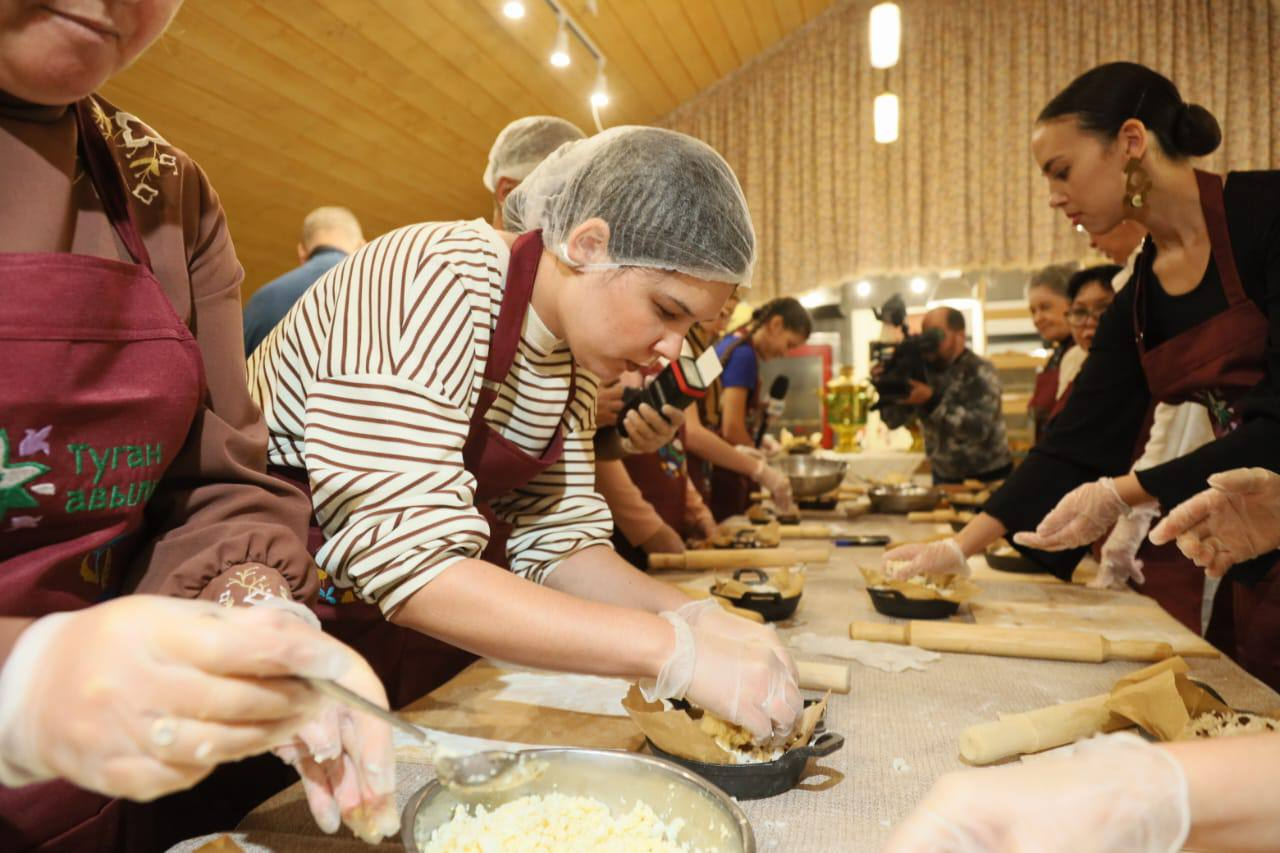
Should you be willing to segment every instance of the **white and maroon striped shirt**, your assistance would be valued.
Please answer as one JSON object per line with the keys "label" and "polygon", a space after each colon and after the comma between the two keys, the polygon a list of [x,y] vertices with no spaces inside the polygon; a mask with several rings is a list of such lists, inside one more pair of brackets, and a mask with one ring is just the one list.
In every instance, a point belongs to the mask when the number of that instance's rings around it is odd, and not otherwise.
{"label": "white and maroon striped shirt", "polygon": [[[269,462],[308,470],[316,516],[328,539],[316,560],[340,587],[354,586],[360,596],[390,612],[456,560],[478,557],[488,541],[488,525],[473,505],[475,479],[464,467],[462,454],[503,296],[510,251],[499,233],[481,220],[419,224],[387,233],[343,261],[314,284],[255,352],[248,364],[251,392],[263,410],[269,432]],[[563,418],[564,457],[525,486],[494,500],[492,510],[515,528],[507,545],[513,572],[541,583],[564,557],[591,545],[608,544],[613,520],[594,487],[595,399],[599,380],[579,366],[574,400],[566,412],[572,357],[567,344],[555,338],[529,306],[513,366],[485,420],[533,457],[543,452]]]}

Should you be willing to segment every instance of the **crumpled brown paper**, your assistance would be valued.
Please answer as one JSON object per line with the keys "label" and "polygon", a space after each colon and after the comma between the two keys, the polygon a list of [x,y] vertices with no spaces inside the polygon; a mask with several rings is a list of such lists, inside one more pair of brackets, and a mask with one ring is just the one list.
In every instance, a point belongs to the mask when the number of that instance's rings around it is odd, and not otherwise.
{"label": "crumpled brown paper", "polygon": [[[762,570],[768,579],[766,583],[779,593],[782,598],[792,598],[802,594],[805,582],[805,572],[792,572],[788,567],[776,570],[768,571]],[[739,599],[749,593],[772,594],[767,590],[761,590],[758,584],[717,576],[711,589],[714,594],[731,599]],[[745,577],[756,577],[753,573]]]}
{"label": "crumpled brown paper", "polygon": [[1181,738],[1189,722],[1197,716],[1211,711],[1226,712],[1232,710],[1189,679],[1187,666],[1183,660],[1175,657],[1158,664],[1159,671],[1142,680],[1128,682],[1124,679],[1117,683],[1105,705],[1108,710],[1129,720],[1153,736],[1164,742]]}
{"label": "crumpled brown paper", "polygon": [[[707,763],[724,764],[736,764],[734,757],[720,746],[713,737],[700,727],[701,709],[668,709],[660,702],[649,702],[645,700],[638,686],[633,684],[622,703],[633,721],[645,736],[657,746],[670,754]],[[821,700],[805,708],[797,729],[787,741],[786,751],[809,744],[818,722],[822,719],[830,693]]]}
{"label": "crumpled brown paper", "polygon": [[932,575],[927,578],[933,586],[928,586],[921,583],[914,583],[909,579],[895,580],[889,578],[880,568],[861,566],[860,570],[867,586],[899,591],[904,597],[915,600],[943,600],[964,603],[977,596],[980,591],[977,585],[967,578],[954,574]]}

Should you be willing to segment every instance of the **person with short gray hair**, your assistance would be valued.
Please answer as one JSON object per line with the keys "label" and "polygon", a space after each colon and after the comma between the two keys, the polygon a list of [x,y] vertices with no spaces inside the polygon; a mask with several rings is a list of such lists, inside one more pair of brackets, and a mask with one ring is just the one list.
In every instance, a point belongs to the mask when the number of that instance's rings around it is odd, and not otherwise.
{"label": "person with short gray hair", "polygon": [[517,119],[506,126],[496,138],[491,148],[483,178],[484,186],[493,194],[494,204],[492,223],[496,228],[503,229],[503,204],[509,194],[548,156],[564,144],[584,139],[587,135],[571,122],[555,116],[534,115]]}

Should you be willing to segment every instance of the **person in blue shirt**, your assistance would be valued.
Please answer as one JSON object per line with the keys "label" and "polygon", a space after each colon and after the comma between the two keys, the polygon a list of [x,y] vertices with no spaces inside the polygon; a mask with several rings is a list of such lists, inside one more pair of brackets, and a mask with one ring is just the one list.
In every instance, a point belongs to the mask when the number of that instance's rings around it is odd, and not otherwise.
{"label": "person in blue shirt", "polygon": [[254,293],[245,307],[244,326],[245,356],[249,357],[312,284],[349,254],[366,244],[359,222],[351,211],[343,207],[325,206],[311,211],[304,219],[301,236],[297,249],[300,266],[267,283]]}
{"label": "person in blue shirt", "polygon": [[[722,389],[720,397],[719,432],[726,441],[738,447],[754,447],[753,434],[761,416],[762,397],[759,376],[759,362],[779,357],[806,342],[812,331],[812,318],[802,304],[792,297],[780,297],[756,309],[749,322],[717,343],[715,348],[725,366],[720,379]],[[711,507],[713,515],[719,520],[746,511],[752,484],[751,479],[730,470],[714,467],[711,472]]]}

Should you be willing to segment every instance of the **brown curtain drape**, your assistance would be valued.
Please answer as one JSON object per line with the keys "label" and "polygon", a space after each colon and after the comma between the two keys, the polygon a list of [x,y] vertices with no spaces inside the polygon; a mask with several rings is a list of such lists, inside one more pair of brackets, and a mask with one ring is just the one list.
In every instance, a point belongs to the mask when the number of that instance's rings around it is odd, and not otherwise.
{"label": "brown curtain drape", "polygon": [[[1123,59],[1142,62],[1171,77],[1187,100],[1205,105],[1222,123],[1225,145],[1204,163],[1212,170],[1280,167],[1280,5],[1270,0],[901,0],[903,24],[901,60],[892,70],[871,69],[868,57],[868,13],[873,0],[845,0],[769,52],[665,117],[660,124],[702,138],[724,154],[743,183],[761,244],[754,299],[834,284],[867,274],[965,268],[1029,267],[1084,254],[1085,241],[1047,208],[1047,191],[1028,150],[1034,117],[1051,96],[1083,70],[1102,62]],[[885,90],[901,98],[900,139],[886,146],[873,142],[872,98]]]}

